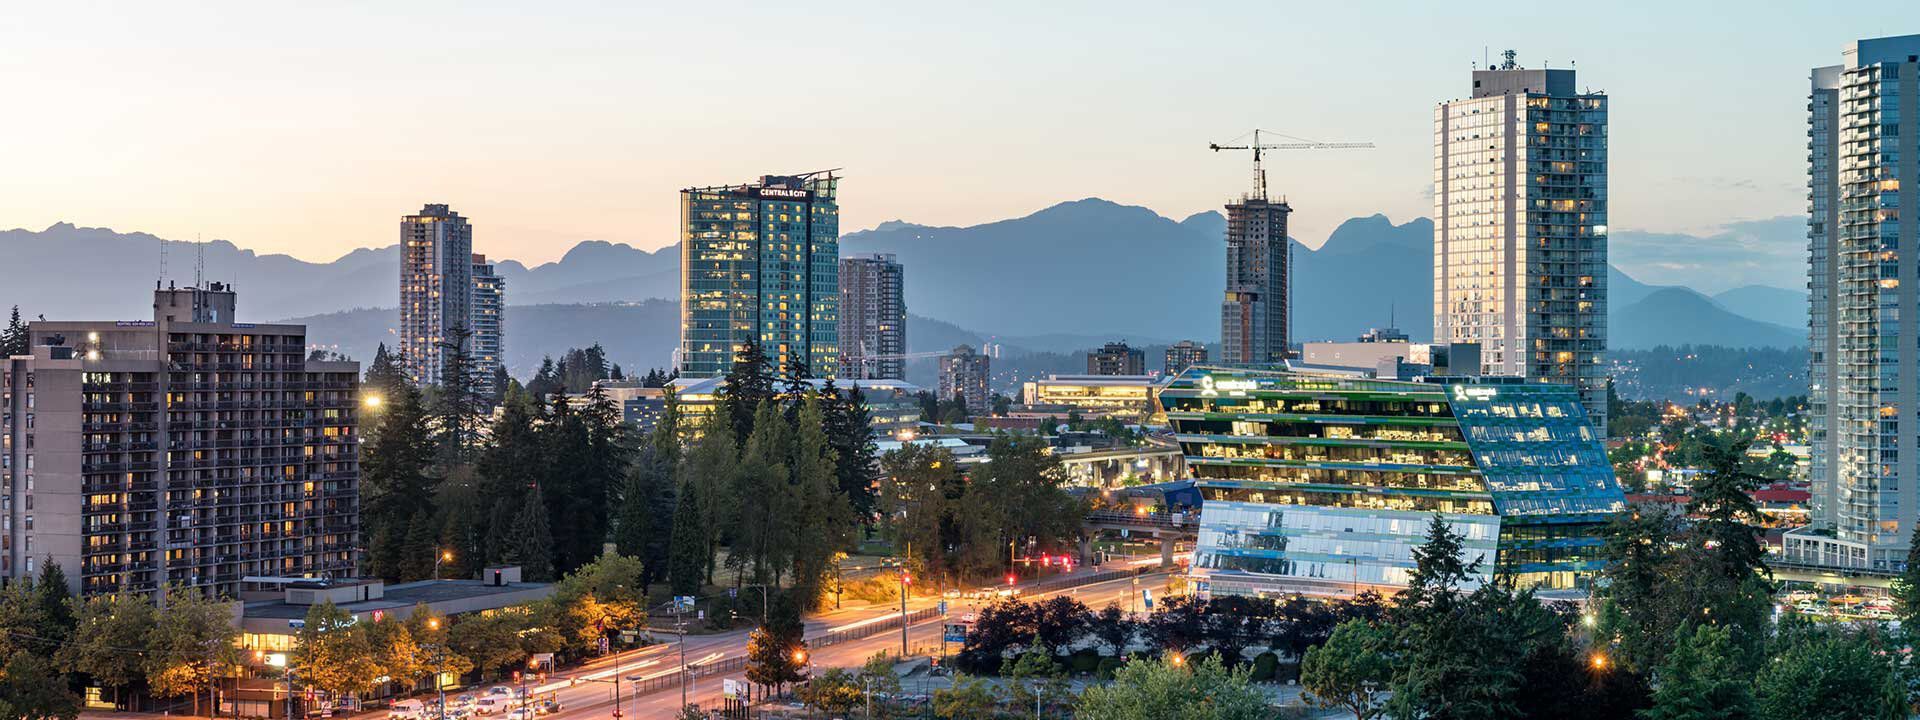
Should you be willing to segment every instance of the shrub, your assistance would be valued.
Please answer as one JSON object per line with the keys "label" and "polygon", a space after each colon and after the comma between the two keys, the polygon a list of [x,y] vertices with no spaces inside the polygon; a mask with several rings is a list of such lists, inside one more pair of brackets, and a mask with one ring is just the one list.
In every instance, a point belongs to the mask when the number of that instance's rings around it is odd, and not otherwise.
{"label": "shrub", "polygon": [[1075,674],[1083,674],[1095,671],[1099,666],[1101,659],[1097,651],[1090,649],[1082,649],[1072,654],[1068,665]]}
{"label": "shrub", "polygon": [[1115,657],[1104,657],[1100,659],[1096,668],[1096,673],[1099,679],[1104,680],[1112,680],[1115,673],[1124,663],[1121,658]]}
{"label": "shrub", "polygon": [[1251,679],[1257,682],[1269,682],[1274,680],[1277,668],[1279,664],[1278,657],[1272,652],[1263,652],[1254,658],[1252,674]]}

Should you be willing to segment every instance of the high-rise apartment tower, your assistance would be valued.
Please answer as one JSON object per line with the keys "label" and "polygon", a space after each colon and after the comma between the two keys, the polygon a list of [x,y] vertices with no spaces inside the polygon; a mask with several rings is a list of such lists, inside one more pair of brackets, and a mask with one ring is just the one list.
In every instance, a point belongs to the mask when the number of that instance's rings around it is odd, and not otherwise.
{"label": "high-rise apartment tower", "polygon": [[1788,561],[1843,567],[1897,570],[1904,567],[1910,539],[1920,521],[1920,343],[1920,193],[1914,190],[1920,182],[1920,34],[1855,41],[1842,52],[1842,64],[1812,69],[1808,107],[1809,383],[1812,507],[1810,524],[1787,534],[1782,548]]}
{"label": "high-rise apartment tower", "polygon": [[152,321],[32,322],[29,353],[0,359],[0,581],[32,576],[49,560],[62,566],[74,591],[95,595],[123,590],[155,594],[174,584],[232,596],[282,578],[353,577],[359,544],[358,365],[352,362],[307,360],[306,327],[298,325],[235,323],[235,292],[216,282],[205,287],[156,289]]}
{"label": "high-rise apartment tower", "polygon": [[1484,373],[1578,386],[1588,419],[1598,428],[1606,427],[1607,248],[1607,97],[1602,93],[1577,91],[1574,70],[1526,69],[1516,65],[1511,50],[1500,67],[1474,71],[1470,97],[1440,103],[1435,111],[1435,160],[1434,343],[1477,343],[1481,348]]}
{"label": "high-rise apartment tower", "polygon": [[439,384],[449,356],[458,351],[457,338],[463,332],[472,333],[473,281],[472,227],[467,220],[443,204],[428,204],[417,214],[403,217],[400,224],[401,246],[400,283],[400,354],[409,378],[418,385]]}
{"label": "high-rise apartment tower", "polygon": [[840,295],[838,328],[841,363],[840,377],[854,379],[905,379],[906,313],[903,292],[904,269],[891,253],[842,257],[839,262]]}
{"label": "high-rise apartment tower", "polygon": [[472,292],[468,348],[476,381],[476,389],[484,396],[491,397],[505,390],[496,386],[496,370],[504,365],[503,323],[505,299],[504,279],[495,273],[494,265],[488,262],[484,255],[474,255],[471,264]]}

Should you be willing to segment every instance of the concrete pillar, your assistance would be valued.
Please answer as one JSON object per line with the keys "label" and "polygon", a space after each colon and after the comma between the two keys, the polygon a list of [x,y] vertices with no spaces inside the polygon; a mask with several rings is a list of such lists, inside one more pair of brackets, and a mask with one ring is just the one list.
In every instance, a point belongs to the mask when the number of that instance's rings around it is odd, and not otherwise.
{"label": "concrete pillar", "polygon": [[1082,567],[1092,567],[1094,558],[1092,536],[1089,534],[1080,538],[1078,547],[1080,563]]}
{"label": "concrete pillar", "polygon": [[1173,567],[1173,553],[1175,537],[1167,534],[1159,535],[1161,550],[1161,557],[1160,568],[1164,569]]}

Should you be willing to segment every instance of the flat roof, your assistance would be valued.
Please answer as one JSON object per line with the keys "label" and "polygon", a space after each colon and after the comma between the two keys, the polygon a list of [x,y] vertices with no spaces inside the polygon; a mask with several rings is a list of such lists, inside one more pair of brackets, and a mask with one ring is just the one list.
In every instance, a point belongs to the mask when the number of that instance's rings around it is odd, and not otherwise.
{"label": "flat roof", "polygon": [[[517,597],[529,593],[540,596],[548,594],[553,586],[549,583],[513,583],[502,585],[490,585],[478,580],[428,580],[386,586],[383,598],[337,605],[342,609],[354,614],[411,607],[421,603],[436,604],[489,599],[509,600],[489,607],[501,607],[517,603]],[[288,603],[283,599],[246,602],[242,616],[247,619],[275,619],[288,620],[305,618],[311,606]],[[350,583],[335,582],[325,587],[344,587]],[[463,612],[481,608],[469,608],[452,611]]]}

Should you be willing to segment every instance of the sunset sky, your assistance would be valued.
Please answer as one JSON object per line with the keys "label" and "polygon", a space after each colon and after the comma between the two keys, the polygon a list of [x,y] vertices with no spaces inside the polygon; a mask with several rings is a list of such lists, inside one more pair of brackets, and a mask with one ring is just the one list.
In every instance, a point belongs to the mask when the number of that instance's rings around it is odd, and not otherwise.
{"label": "sunset sky", "polygon": [[1214,208],[1250,186],[1250,158],[1205,150],[1257,126],[1317,140],[1372,140],[1377,150],[1276,154],[1271,182],[1296,208],[1294,235],[1313,246],[1346,217],[1383,212],[1397,221],[1430,213],[1433,105],[1467,93],[1471,64],[1511,46],[1526,67],[1578,65],[1579,84],[1611,94],[1612,227],[1707,234],[1730,222],[1804,213],[1805,80],[1810,66],[1839,63],[1842,46],[1855,38],[1920,32],[1920,4],[1888,3],[1871,12],[1838,12],[1828,3],[1675,2],[1498,4],[1429,3],[755,3],[117,3],[37,2],[0,13],[0,227],[40,228],[57,221],[212,240],[324,262],[357,247],[393,244],[397,218],[428,202],[448,203],[475,221],[477,251],[532,262],[553,260],[579,239],[603,239],[652,249],[675,241],[678,188],[744,181],[769,173],[843,167],[843,232],[893,219],[958,226],[1018,216],[1060,201],[1097,196],[1179,217]]}

